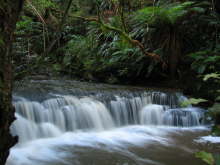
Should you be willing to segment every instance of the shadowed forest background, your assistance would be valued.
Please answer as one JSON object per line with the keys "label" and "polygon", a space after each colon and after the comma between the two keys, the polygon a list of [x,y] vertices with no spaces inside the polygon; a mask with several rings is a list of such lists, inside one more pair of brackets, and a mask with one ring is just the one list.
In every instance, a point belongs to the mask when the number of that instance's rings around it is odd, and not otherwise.
{"label": "shadowed forest background", "polygon": [[219,51],[220,47],[219,42],[219,8],[218,4],[211,1],[163,1],[139,0],[129,1],[125,0],[83,1],[57,1],[45,0],[29,1],[25,3],[20,19],[17,23],[16,33],[16,41],[14,45],[14,55],[13,60],[15,71],[15,79],[22,79],[24,76],[32,74],[59,75],[68,75],[76,79],[117,84],[124,84],[179,87],[194,94],[202,92],[203,97],[215,97],[215,82],[211,80],[207,83],[202,80],[204,75],[212,73],[218,74],[220,60]]}

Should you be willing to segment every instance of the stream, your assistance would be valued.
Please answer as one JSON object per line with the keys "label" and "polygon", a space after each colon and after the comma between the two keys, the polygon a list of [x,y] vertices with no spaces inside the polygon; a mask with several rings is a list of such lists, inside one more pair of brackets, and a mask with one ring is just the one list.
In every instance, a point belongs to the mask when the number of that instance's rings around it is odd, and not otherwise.
{"label": "stream", "polygon": [[6,165],[184,165],[188,164],[193,165],[206,165],[200,160],[194,157],[195,152],[204,150],[210,152],[220,153],[220,143],[211,143],[200,138],[210,134],[210,127],[204,119],[205,110],[197,107],[189,106],[185,108],[180,108],[180,103],[188,99],[180,93],[172,90],[157,89],[101,84],[89,83],[67,80],[30,80],[24,82],[15,84],[15,88],[13,94],[13,103],[15,107],[17,120],[13,123],[11,130],[12,134],[20,136],[18,144],[11,149],[10,155],[7,161]]}

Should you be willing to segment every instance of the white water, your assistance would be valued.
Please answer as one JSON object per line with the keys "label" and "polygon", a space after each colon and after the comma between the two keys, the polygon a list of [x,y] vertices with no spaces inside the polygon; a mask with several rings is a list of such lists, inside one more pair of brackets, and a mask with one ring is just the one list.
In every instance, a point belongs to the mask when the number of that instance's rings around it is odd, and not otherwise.
{"label": "white water", "polygon": [[[160,164],[159,162],[141,157],[129,150],[130,147],[141,147],[156,143],[160,146],[174,146],[172,140],[169,135],[185,129],[180,127],[201,126],[200,120],[204,114],[200,110],[192,107],[181,109],[171,109],[171,107],[177,107],[176,102],[173,102],[173,99],[169,99],[165,93],[158,93],[151,95],[144,93],[143,95],[135,97],[126,97],[116,96],[113,100],[101,102],[98,98],[90,96],[81,98],[68,95],[61,96],[57,94],[55,98],[48,99],[41,102],[33,101],[23,98],[17,99],[15,103],[17,120],[13,124],[11,129],[13,134],[19,136],[19,144],[12,149],[6,165],[55,165],[82,164],[78,153],[83,147],[86,153],[87,148],[109,153],[115,153],[130,160],[134,164]],[[194,128],[186,128],[192,130],[198,130]],[[173,126],[168,128],[166,125]]]}
{"label": "white water", "polygon": [[220,145],[220,137],[218,136],[214,136],[208,135],[210,136],[205,136],[198,138],[200,139],[194,140],[201,143],[208,143],[206,142],[213,143],[219,143]]}
{"label": "white water", "polygon": [[150,104],[148,105],[143,108],[142,109],[140,113],[140,116],[141,124],[150,125],[162,125],[163,123],[163,119],[165,108],[163,106],[159,105]]}
{"label": "white water", "polygon": [[[155,144],[161,147],[176,147],[175,142],[167,136],[178,131],[186,131],[188,129],[169,127],[171,128],[163,127],[156,127],[134,126],[130,126],[117,129],[107,131],[97,132],[79,132],[73,133],[69,132],[64,134],[61,136],[53,138],[38,139],[38,140],[23,144],[13,148],[10,156],[8,160],[8,165],[38,165],[42,162],[50,164],[58,163],[60,165],[71,165],[80,164],[78,158],[80,157],[79,152],[84,149],[83,153],[91,154],[86,150],[91,149],[104,151],[108,153],[114,153],[127,157],[131,160],[137,164],[161,164],[149,159],[144,159],[138,156],[131,151],[129,151],[129,147],[143,147],[148,148],[147,146],[151,144]],[[192,128],[188,131],[200,131],[205,128]],[[193,150],[184,148],[181,151],[186,152],[193,153]],[[75,158],[70,161],[69,158]],[[65,146],[66,149],[62,148]]]}

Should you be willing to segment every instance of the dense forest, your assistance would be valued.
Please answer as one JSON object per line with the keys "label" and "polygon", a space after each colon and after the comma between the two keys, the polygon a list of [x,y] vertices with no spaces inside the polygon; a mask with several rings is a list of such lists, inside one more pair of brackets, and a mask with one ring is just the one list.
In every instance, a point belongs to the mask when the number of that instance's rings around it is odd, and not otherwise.
{"label": "dense forest", "polygon": [[[24,76],[32,74],[63,75],[68,75],[76,79],[117,84],[151,85],[153,86],[160,85],[183,88],[186,92],[195,93],[202,93],[203,97],[216,97],[217,93],[213,95],[213,91],[217,85],[214,79],[218,79],[219,69],[219,24],[218,4],[210,1],[140,1],[111,1],[107,0],[101,1],[60,1],[40,0],[38,1],[27,1],[24,6],[20,19],[17,23],[17,26],[15,34],[16,40],[13,47],[13,63],[15,71],[15,79],[22,79]],[[206,74],[211,74],[212,79],[205,82],[202,80]]]}
{"label": "dense forest", "polygon": [[[220,135],[220,2],[216,0],[105,0],[28,0],[22,1],[0,0],[0,106],[0,141],[6,145],[0,147],[0,164],[4,164],[8,155],[9,148],[14,145],[17,140],[9,135],[9,127],[14,118],[14,111],[11,105],[11,93],[13,81],[21,81],[36,76],[41,76],[49,78],[56,77],[68,77],[75,80],[113,84],[181,89],[184,94],[195,98],[189,100],[190,104],[198,104],[208,109],[208,113],[214,121],[213,134]],[[12,141],[8,144],[7,140]]]}

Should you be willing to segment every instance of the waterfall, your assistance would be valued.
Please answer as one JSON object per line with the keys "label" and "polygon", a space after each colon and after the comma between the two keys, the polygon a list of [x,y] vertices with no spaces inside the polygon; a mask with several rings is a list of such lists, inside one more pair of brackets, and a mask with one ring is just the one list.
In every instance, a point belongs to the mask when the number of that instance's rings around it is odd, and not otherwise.
{"label": "waterfall", "polygon": [[182,126],[187,127],[200,125],[203,117],[203,111],[197,108],[190,107],[186,108],[177,108],[180,100],[184,98],[178,94],[168,94],[160,92],[153,92],[131,93],[127,92],[125,93],[120,93],[115,95],[111,94],[99,93],[91,95],[85,96],[61,95],[53,94],[53,97],[40,101],[36,101],[21,97],[14,97],[14,104],[16,111],[17,120],[13,124],[11,129],[13,134],[19,136],[19,142],[21,143],[40,138],[51,137],[56,137],[66,132],[89,131],[102,131],[124,126],[133,125],[157,125]]}
{"label": "waterfall", "polygon": [[[184,108],[180,106],[182,101],[187,100],[182,94],[171,91],[156,91],[137,87],[117,86],[102,84],[85,83],[66,80],[61,81],[53,80],[29,81],[22,86],[22,84],[15,88],[13,95],[13,104],[16,110],[15,115],[17,119],[11,126],[11,132],[15,135],[19,136],[19,143],[11,149],[6,165],[62,165],[101,165],[170,165],[171,162],[178,162],[182,165],[186,164],[195,164],[190,156],[195,151],[199,150],[194,143],[193,139],[201,135],[207,133],[207,127],[203,126],[204,110],[196,107],[190,106]],[[181,157],[180,155],[175,153],[181,153]]]}
{"label": "waterfall", "polygon": [[141,110],[140,114],[141,124],[150,125],[161,125],[163,124],[163,120],[164,108],[162,105],[151,104],[146,106]]}

